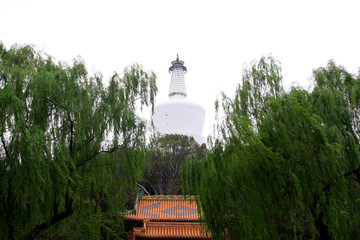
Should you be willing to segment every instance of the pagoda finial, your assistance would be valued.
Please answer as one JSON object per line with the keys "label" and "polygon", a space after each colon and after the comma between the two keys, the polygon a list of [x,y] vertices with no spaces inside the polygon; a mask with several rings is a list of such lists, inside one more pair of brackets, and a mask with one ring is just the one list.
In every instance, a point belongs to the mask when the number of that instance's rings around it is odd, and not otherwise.
{"label": "pagoda finial", "polygon": [[184,61],[179,60],[179,55],[177,54],[177,59],[171,62],[172,66],[169,68],[169,72],[172,74],[171,77],[170,87],[169,92],[169,97],[176,95],[180,96],[185,97],[187,96],[185,82],[184,75],[187,70],[187,69],[184,65]]}

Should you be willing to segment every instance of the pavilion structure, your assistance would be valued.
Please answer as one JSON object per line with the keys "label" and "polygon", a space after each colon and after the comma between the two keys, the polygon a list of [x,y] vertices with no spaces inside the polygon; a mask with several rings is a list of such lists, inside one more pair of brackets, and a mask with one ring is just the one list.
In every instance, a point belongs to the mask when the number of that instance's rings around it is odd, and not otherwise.
{"label": "pavilion structure", "polygon": [[124,215],[129,232],[130,240],[163,239],[210,239],[211,235],[207,230],[203,223],[200,222],[198,209],[195,197],[193,196],[189,196],[185,198],[181,195],[153,195],[143,196],[141,193],[136,197],[134,210],[128,211]]}

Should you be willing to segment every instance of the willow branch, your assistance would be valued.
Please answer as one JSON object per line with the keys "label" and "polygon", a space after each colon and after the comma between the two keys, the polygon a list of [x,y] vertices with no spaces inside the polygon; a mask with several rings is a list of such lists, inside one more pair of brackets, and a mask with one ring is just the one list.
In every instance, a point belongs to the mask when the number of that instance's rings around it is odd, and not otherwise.
{"label": "willow branch", "polygon": [[1,140],[3,147],[5,151],[5,153],[8,159],[9,157],[10,159],[10,155],[6,147],[6,145],[5,140],[3,135],[1,135]]}
{"label": "willow branch", "polygon": [[69,147],[70,155],[73,156],[73,143],[74,127],[74,120],[71,119],[70,113],[71,112],[67,111],[68,119],[70,123],[70,140]]}
{"label": "willow branch", "polygon": [[93,169],[98,167],[111,165],[114,163],[112,162],[110,163],[98,164],[91,168],[83,170],[82,172],[84,173],[89,171]]}
{"label": "willow branch", "polygon": [[68,109],[65,107],[56,103],[49,98],[46,98],[47,102],[48,100],[49,102],[57,107],[61,108],[68,112]]}
{"label": "willow branch", "polygon": [[80,163],[76,166],[78,168],[84,165],[88,162],[95,158],[98,155],[102,153],[112,153],[119,149],[123,147],[123,145],[118,145],[109,150],[102,150],[93,154],[91,157],[84,161]]}

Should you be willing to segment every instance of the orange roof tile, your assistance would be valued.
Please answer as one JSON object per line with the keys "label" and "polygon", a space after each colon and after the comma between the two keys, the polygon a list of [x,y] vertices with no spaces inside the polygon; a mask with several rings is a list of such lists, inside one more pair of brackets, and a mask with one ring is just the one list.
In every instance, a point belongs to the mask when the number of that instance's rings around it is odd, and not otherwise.
{"label": "orange roof tile", "polygon": [[134,236],[142,237],[147,238],[182,238],[187,239],[185,238],[198,239],[211,239],[211,233],[206,232],[206,228],[201,225],[197,222],[152,222],[144,221],[144,227],[140,228],[134,228]]}
{"label": "orange roof tile", "polygon": [[135,211],[129,212],[123,216],[129,220],[143,220],[148,219],[158,221],[198,221],[199,219],[197,204],[194,196],[191,196],[185,200],[182,196],[177,195],[173,196],[167,195],[169,196],[145,196],[141,197],[136,200]]}

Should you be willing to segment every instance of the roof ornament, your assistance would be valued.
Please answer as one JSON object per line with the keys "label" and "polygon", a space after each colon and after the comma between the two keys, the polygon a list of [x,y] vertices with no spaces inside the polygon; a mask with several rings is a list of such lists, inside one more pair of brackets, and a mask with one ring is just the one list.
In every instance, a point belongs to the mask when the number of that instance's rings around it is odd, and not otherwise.
{"label": "roof ornament", "polygon": [[177,58],[176,58],[178,62],[179,60],[179,55],[177,53]]}

